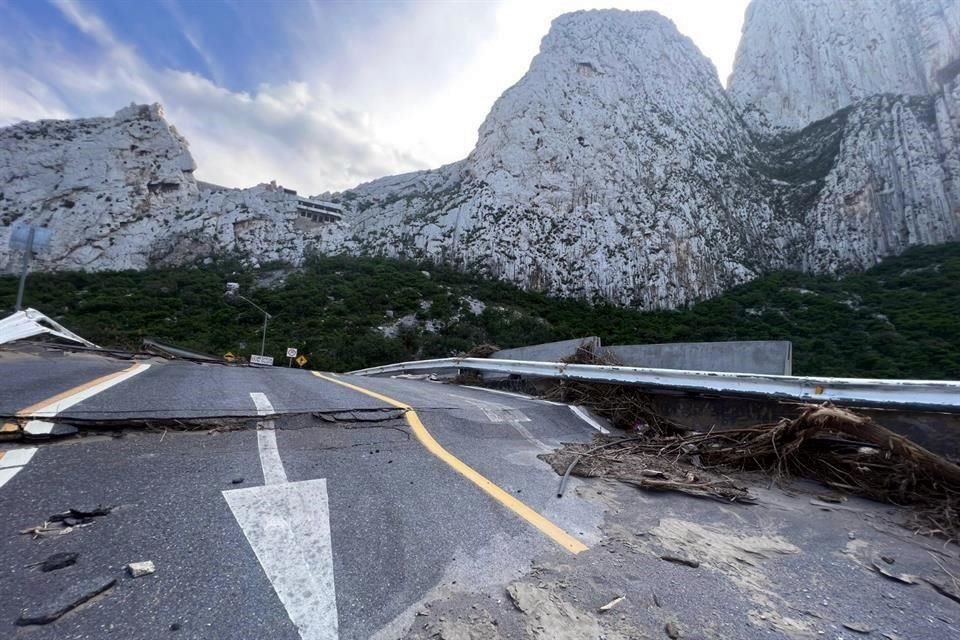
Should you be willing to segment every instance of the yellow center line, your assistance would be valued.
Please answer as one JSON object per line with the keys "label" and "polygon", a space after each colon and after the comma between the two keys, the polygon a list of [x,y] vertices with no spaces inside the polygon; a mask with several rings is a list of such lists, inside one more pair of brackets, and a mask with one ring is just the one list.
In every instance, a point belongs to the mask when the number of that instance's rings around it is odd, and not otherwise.
{"label": "yellow center line", "polygon": [[[89,381],[63,392],[28,406],[16,412],[16,416],[23,418],[32,416],[35,413],[48,408],[69,397],[87,390],[92,387],[111,380],[115,378],[123,375],[138,367],[138,364],[134,364],[129,367],[120,371],[105,375]],[[19,431],[19,425],[13,422],[6,422],[0,431],[1,432]]]}
{"label": "yellow center line", "polygon": [[426,428],[415,411],[411,406],[386,396],[314,371],[313,374],[320,378],[377,399],[399,409],[403,409],[406,420],[418,440],[427,450],[503,505],[562,547],[575,554],[585,551],[588,547],[576,538],[488,479],[446,450],[433,437]]}

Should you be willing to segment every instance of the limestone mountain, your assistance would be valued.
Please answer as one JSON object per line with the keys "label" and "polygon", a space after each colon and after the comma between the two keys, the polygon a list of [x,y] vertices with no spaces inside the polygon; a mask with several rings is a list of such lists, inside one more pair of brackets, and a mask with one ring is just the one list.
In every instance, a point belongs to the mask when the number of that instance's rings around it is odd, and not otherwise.
{"label": "limestone mountain", "polygon": [[[250,189],[233,189],[201,182],[194,178],[195,165],[186,141],[165,119],[160,105],[130,105],[111,117],[58,121],[27,122],[0,129],[0,251],[6,252],[13,223],[21,220],[52,229],[51,250],[38,254],[36,268],[98,270],[135,269],[188,262],[230,250],[250,257],[252,263],[276,260],[299,261],[307,248],[341,244],[342,228],[336,225],[315,225],[298,215],[296,195],[267,183]],[[0,253],[0,262],[8,271],[17,268],[17,261]]]}
{"label": "limestone mountain", "polygon": [[303,209],[303,199],[272,184],[239,191],[198,182],[185,140],[164,120],[158,107],[131,107],[110,118],[18,124],[0,131],[0,252],[16,219],[53,227],[54,246],[40,266],[50,269],[113,269],[188,262],[224,251],[236,251],[254,262],[284,260],[297,263],[309,252],[369,254],[418,258],[479,270],[528,288],[646,308],[671,308],[714,295],[768,271],[791,267],[817,273],[866,268],[910,246],[960,240],[960,0],[755,0],[749,8],[729,90],[724,89],[711,62],[667,19],[653,12],[585,11],[557,17],[525,76],[498,99],[479,131],[477,145],[467,158],[438,169],[379,179],[345,192],[320,196],[343,207],[344,217]]}
{"label": "limestone mountain", "polygon": [[756,0],[749,8],[730,91],[724,92],[709,61],[667,19],[655,14],[590,10],[557,18],[526,76],[499,100],[480,129],[479,144],[466,160],[436,170],[374,181],[337,196],[356,210],[353,239],[364,252],[421,257],[481,268],[509,281],[565,295],[595,297],[649,308],[671,307],[711,295],[763,272],[786,267],[822,273],[865,268],[912,245],[938,243],[960,238],[960,102],[957,0],[867,0],[855,2]]}

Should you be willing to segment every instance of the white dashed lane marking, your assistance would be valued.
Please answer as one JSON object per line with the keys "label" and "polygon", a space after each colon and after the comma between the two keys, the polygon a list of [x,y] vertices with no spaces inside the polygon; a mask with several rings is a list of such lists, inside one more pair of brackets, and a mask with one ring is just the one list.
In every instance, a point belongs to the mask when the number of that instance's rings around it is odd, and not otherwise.
{"label": "white dashed lane marking", "polygon": [[[257,436],[259,453],[263,472],[265,485],[283,484],[287,482],[285,471],[279,454],[273,420],[264,420],[258,424]],[[272,415],[276,412],[265,394],[258,392],[251,392],[250,395],[257,409],[258,414],[262,416]]]}
{"label": "white dashed lane marking", "polygon": [[36,452],[37,448],[25,448],[4,451],[0,451],[0,488],[10,480],[22,469],[27,465]]}

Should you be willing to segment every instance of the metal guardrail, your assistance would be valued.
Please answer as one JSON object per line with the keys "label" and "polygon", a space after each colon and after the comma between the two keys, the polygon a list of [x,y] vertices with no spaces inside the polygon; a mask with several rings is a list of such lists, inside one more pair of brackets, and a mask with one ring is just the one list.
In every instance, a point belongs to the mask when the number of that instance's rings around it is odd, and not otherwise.
{"label": "metal guardrail", "polygon": [[855,406],[912,407],[951,412],[960,411],[960,381],[895,380],[788,376],[694,371],[617,366],[572,364],[475,358],[447,358],[399,363],[353,371],[352,375],[369,376],[462,369],[552,379],[589,381],[637,386],[651,389],[676,390],[723,395],[759,396],[790,400],[819,402],[826,401]]}

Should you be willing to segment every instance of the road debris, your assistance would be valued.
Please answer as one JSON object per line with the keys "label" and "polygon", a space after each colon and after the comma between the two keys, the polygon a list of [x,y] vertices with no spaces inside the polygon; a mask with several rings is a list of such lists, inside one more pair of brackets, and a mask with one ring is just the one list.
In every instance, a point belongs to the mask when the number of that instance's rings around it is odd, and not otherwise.
{"label": "road debris", "polygon": [[38,537],[45,537],[63,535],[84,527],[91,526],[97,518],[109,514],[115,507],[99,505],[91,509],[70,509],[69,511],[51,515],[42,524],[18,531],[21,534]]}
{"label": "road debris", "polygon": [[924,578],[924,581],[932,587],[936,591],[942,595],[960,604],[960,589],[958,589],[956,584],[950,585],[933,580],[928,578]]}
{"label": "road debris", "polygon": [[462,357],[475,358],[488,358],[501,349],[498,346],[490,344],[484,343],[483,344],[479,344],[462,354]]}
{"label": "road debris", "polygon": [[600,623],[594,618],[559,596],[556,592],[521,581],[512,583],[507,587],[507,592],[516,608],[524,614],[528,637],[537,640],[579,640],[585,638],[600,638]]}
{"label": "road debris", "polygon": [[869,634],[876,630],[876,627],[868,626],[868,625],[859,623],[843,622],[842,626],[847,629],[861,634]]}
{"label": "road debris", "polygon": [[113,511],[114,507],[100,505],[89,509],[76,509],[72,508],[66,512],[52,515],[47,519],[52,522],[57,522],[61,521],[66,523],[70,526],[77,524],[87,524],[93,521],[94,518],[107,515]]}
{"label": "road debris", "polygon": [[48,572],[58,570],[75,564],[79,556],[78,552],[63,552],[53,554],[41,563],[41,571]]}
{"label": "road debris", "polygon": [[[647,419],[652,428],[640,435],[625,438],[597,437],[592,445],[571,444],[543,457],[560,474],[612,478],[647,490],[668,490],[733,502],[752,502],[751,494],[732,480],[729,474],[742,470],[760,470],[776,477],[813,477],[837,491],[914,507],[915,519],[911,526],[917,533],[955,538],[960,536],[960,467],[854,412],[827,404],[804,406],[797,418],[785,418],[776,423],[699,433],[684,430],[669,422]],[[828,508],[844,500],[832,494],[820,495],[818,504]],[[647,410],[637,404],[630,415]]]}
{"label": "road debris", "polygon": [[833,494],[818,494],[817,498],[823,502],[835,504],[841,504],[847,500],[845,496]]}
{"label": "road debris", "polygon": [[889,571],[876,561],[871,564],[874,570],[881,575],[891,580],[910,585],[914,585],[918,583],[918,577],[908,574],[896,574]]}
{"label": "road debris", "polygon": [[52,422],[40,420],[29,420],[23,427],[21,432],[25,439],[45,439],[73,435],[78,432],[78,428],[72,425],[60,422]]}
{"label": "road debris", "polygon": [[[571,444],[556,452],[539,456],[557,470],[564,469],[558,490],[558,498],[563,496],[568,478],[576,469],[576,475],[585,477],[606,476],[644,489],[664,491],[677,491],[698,497],[717,499],[726,502],[755,503],[755,498],[743,487],[737,485],[730,479],[699,468],[695,473],[688,471],[676,462],[675,457],[662,457],[656,452],[649,458],[641,448],[645,448],[646,436],[605,441],[600,436],[601,444],[587,448],[588,445]],[[568,453],[573,453],[572,461]]]}
{"label": "road debris", "polygon": [[660,559],[670,562],[687,566],[693,568],[697,568],[700,566],[700,562],[696,559],[666,554],[668,555],[661,555]]}
{"label": "road debris", "polygon": [[142,561],[128,564],[126,568],[132,578],[137,578],[155,573],[156,569],[154,563],[151,561]]}
{"label": "road debris", "polygon": [[680,638],[680,634],[678,626],[674,621],[670,621],[665,624],[664,630],[667,635],[671,640],[675,640]]}
{"label": "road debris", "polygon": [[625,600],[625,596],[618,596],[606,604],[598,608],[599,612],[604,612],[608,611],[620,603]]}
{"label": "road debris", "polygon": [[72,584],[51,600],[24,611],[15,623],[20,626],[35,625],[42,625],[54,621],[69,611],[112,588],[116,584],[116,579],[112,577],[101,576],[83,579]]}

